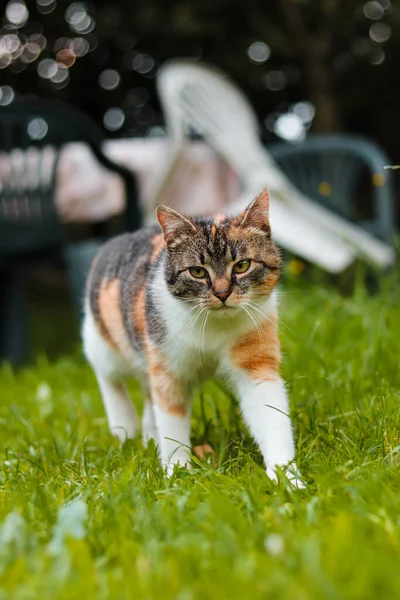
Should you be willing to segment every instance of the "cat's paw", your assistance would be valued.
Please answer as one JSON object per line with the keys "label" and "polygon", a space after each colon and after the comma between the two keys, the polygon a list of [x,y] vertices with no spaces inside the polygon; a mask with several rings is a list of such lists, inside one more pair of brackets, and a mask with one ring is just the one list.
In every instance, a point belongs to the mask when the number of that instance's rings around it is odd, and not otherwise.
{"label": "cat's paw", "polygon": [[268,466],[266,470],[266,473],[269,479],[274,482],[277,483],[278,483],[278,479],[275,468],[270,466]]}
{"label": "cat's paw", "polygon": [[167,477],[171,477],[175,470],[175,467],[182,468],[189,470],[191,469],[191,465],[190,458],[186,452],[185,452],[180,455],[174,456],[170,459],[166,465],[166,471]]}
{"label": "cat's paw", "polygon": [[133,423],[128,423],[124,425],[110,424],[110,431],[114,436],[118,438],[121,443],[123,443],[129,439],[133,439],[137,436],[138,432],[138,426]]}
{"label": "cat's paw", "polygon": [[142,435],[142,439],[143,447],[146,448],[148,447],[150,440],[153,440],[156,445],[158,444],[158,436],[156,428],[143,428]]}
{"label": "cat's paw", "polygon": [[[290,488],[301,489],[307,488],[296,466],[292,464],[287,467],[285,473],[286,478]],[[275,467],[268,466],[266,470],[267,476],[274,482],[278,483],[278,478]]]}
{"label": "cat's paw", "polygon": [[299,477],[301,476],[294,476],[288,475],[290,476],[287,476],[288,481],[291,487],[301,490],[302,489],[306,489],[306,485],[304,481]]}

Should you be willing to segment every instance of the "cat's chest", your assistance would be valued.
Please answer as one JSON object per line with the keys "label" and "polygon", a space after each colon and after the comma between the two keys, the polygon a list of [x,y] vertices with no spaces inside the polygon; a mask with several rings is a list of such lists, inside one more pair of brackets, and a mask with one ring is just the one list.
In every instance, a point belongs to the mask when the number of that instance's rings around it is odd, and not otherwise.
{"label": "cat's chest", "polygon": [[220,362],[221,354],[213,351],[208,347],[203,348],[200,344],[196,344],[194,340],[187,341],[187,340],[180,338],[181,339],[169,340],[163,345],[163,354],[170,370],[182,378],[187,380],[207,378],[217,374]]}
{"label": "cat's chest", "polygon": [[184,379],[191,381],[198,381],[219,375],[221,366],[229,355],[235,336],[232,331],[224,331],[224,329],[215,330],[215,328],[211,327],[206,329],[201,328],[190,331],[184,329],[179,332],[171,333],[166,339],[163,345],[163,354],[167,361],[170,370]]}

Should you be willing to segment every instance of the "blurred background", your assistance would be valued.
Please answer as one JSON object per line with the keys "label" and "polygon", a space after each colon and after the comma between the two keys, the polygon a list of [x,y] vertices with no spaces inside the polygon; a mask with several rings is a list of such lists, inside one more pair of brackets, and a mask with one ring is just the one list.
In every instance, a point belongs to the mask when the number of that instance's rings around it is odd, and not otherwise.
{"label": "blurred background", "polygon": [[[0,108],[11,106],[22,98],[57,99],[81,110],[95,120],[107,139],[159,137],[167,134],[155,85],[158,69],[167,59],[180,57],[204,61],[223,69],[246,94],[257,115],[264,144],[303,141],[311,134],[362,134],[377,143],[387,155],[390,164],[400,164],[398,121],[400,101],[400,4],[392,0],[245,0],[174,0],[160,0],[73,2],[65,0],[12,0],[2,3],[0,38]],[[69,347],[66,338],[71,337],[71,348],[77,337],[68,303],[65,272],[61,263],[50,270],[42,270],[29,279],[30,305],[36,316],[30,320],[36,350],[44,348],[53,356]],[[61,342],[53,327],[45,327],[53,310],[56,319],[72,324]],[[394,170],[392,180],[394,202],[398,202],[400,179]],[[112,224],[106,224],[106,231],[112,231]],[[84,235],[77,229],[72,235]]]}
{"label": "blurred background", "polygon": [[64,0],[34,0],[27,2],[12,0],[3,4],[0,50],[1,105],[7,105],[20,95],[30,94],[64,100],[90,113],[110,137],[158,134],[163,121],[153,82],[159,66],[170,57],[188,57],[205,60],[224,69],[246,93],[257,112],[265,139],[301,139],[308,131],[319,132],[349,131],[362,133],[374,139],[387,151],[394,162],[400,162],[397,123],[400,100],[399,65],[400,41],[400,5],[389,0],[277,0],[273,2],[258,0],[204,0],[200,3],[189,0],[170,0],[71,2]]}

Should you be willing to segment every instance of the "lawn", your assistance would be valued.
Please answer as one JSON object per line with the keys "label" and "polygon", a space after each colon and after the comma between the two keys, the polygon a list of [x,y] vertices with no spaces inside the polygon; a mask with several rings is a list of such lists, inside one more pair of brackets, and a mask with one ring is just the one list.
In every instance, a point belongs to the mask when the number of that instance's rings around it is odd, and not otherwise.
{"label": "lawn", "polygon": [[[196,463],[190,473],[181,470],[167,481],[156,462],[154,446],[144,452],[139,440],[121,447],[109,435],[95,378],[78,352],[53,362],[41,357],[30,367],[16,374],[6,365],[0,371],[0,416],[1,438],[0,497],[0,600],[150,599],[181,600],[289,599],[398,598],[400,587],[400,475],[399,471],[400,385],[400,284],[392,278],[381,281],[379,291],[370,295],[359,282],[353,294],[345,296],[328,282],[304,281],[300,277],[287,280],[282,289],[281,334],[284,350],[284,374],[288,382],[298,449],[298,463],[309,485],[305,491],[290,491],[267,480],[258,453],[241,422],[236,406],[215,382],[208,383],[196,399],[193,418],[193,444],[209,442],[217,453],[217,464]],[[141,406],[140,393],[133,383],[134,400]]]}

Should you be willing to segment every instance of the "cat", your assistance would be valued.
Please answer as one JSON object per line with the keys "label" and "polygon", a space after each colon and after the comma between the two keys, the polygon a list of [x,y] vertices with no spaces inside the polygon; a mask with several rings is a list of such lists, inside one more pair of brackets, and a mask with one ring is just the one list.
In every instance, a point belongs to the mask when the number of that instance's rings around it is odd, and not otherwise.
{"label": "cat", "polygon": [[209,377],[224,378],[238,398],[243,416],[263,455],[267,474],[273,480],[277,479],[276,467],[290,465],[287,476],[295,487],[304,487],[294,462],[294,443],[285,386],[279,374],[280,360],[276,288],[280,276],[281,254],[271,238],[269,219],[269,193],[265,187],[241,214],[231,217],[219,215],[212,219],[186,217],[165,206],[159,206],[156,213],[159,224],[121,235],[107,242],[95,257],[88,279],[83,335],[85,353],[95,372],[101,392],[111,432],[122,441],[138,434],[138,420],[135,408],[123,381],[132,375],[140,380],[146,398],[142,423],[144,445],[152,438],[157,444],[162,464],[170,475],[177,464],[189,467],[191,450],[190,439],[191,392]]}

